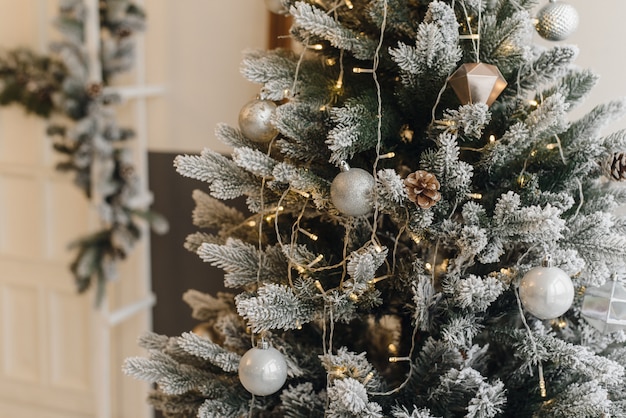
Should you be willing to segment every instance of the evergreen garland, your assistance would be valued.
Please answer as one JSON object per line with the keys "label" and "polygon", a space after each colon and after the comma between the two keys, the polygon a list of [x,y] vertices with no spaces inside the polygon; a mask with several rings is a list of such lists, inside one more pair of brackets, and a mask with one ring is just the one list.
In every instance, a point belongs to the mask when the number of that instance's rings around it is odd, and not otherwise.
{"label": "evergreen garland", "polygon": [[62,40],[51,44],[51,54],[43,55],[21,48],[0,54],[0,105],[19,104],[28,112],[50,120],[46,130],[53,143],[54,150],[64,157],[57,165],[57,170],[74,174],[74,182],[88,199],[95,197],[102,229],[80,238],[70,245],[77,253],[71,265],[78,292],[85,292],[93,283],[97,286],[96,303],[100,304],[104,296],[106,283],[116,277],[116,264],[126,258],[141,235],[138,219],[146,219],[156,232],[163,233],[168,229],[164,218],[148,209],[153,197],[141,189],[139,176],[135,169],[128,143],[134,135],[133,129],[117,125],[114,106],[122,99],[106,87],[115,75],[130,69],[134,61],[134,34],[144,30],[145,16],[144,11],[130,0],[105,0],[99,2],[99,15],[101,32],[100,53],[102,83],[90,82],[87,52],[84,46],[87,14],[83,0],[62,0],[55,25],[63,35]]}

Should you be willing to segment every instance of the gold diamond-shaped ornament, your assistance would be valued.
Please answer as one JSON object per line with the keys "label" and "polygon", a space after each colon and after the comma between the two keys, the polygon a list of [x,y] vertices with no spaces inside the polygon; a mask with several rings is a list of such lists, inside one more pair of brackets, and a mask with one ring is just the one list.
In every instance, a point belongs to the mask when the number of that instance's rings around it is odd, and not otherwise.
{"label": "gold diamond-shaped ornament", "polygon": [[449,82],[462,104],[466,104],[485,103],[488,107],[492,104],[506,87],[507,83],[498,68],[494,65],[481,63],[466,63],[454,72],[450,78]]}

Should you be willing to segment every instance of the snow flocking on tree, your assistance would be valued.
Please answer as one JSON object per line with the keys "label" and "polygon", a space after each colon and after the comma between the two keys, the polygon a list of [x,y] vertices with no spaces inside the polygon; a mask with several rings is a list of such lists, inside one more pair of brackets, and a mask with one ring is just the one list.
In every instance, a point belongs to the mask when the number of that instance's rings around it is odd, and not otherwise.
{"label": "snow flocking on tree", "polygon": [[[558,43],[548,48],[533,44],[535,0],[328,0],[306,1],[282,0],[271,7],[291,15],[295,50],[247,51],[240,69],[245,78],[260,85],[259,97],[241,108],[239,127],[217,126],[216,136],[235,150],[229,158],[206,148],[200,155],[181,155],[174,160],[178,172],[209,187],[194,192],[194,223],[203,230],[189,236],[185,247],[225,272],[224,283],[233,292],[210,295],[191,290],[183,296],[205,330],[172,338],[149,333],[140,340],[149,357],[127,359],[123,368],[129,374],[158,384],[149,400],[167,416],[230,417],[573,417],[626,416],[624,365],[626,361],[624,318],[596,316],[617,307],[619,291],[604,297],[607,287],[620,290],[626,255],[626,222],[613,211],[626,202],[626,190],[619,184],[626,131],[603,135],[602,128],[626,112],[624,99],[600,105],[578,120],[570,120],[567,113],[584,100],[597,78],[591,72],[574,66],[578,48]],[[249,213],[236,210],[227,201],[245,196]]]}

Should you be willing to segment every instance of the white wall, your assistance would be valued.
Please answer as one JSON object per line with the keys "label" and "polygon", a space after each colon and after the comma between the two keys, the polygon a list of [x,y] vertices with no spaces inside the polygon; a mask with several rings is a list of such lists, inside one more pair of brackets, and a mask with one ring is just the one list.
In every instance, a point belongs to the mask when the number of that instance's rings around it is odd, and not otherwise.
{"label": "white wall", "polygon": [[[579,116],[599,104],[618,98],[626,97],[626,79],[625,75],[626,57],[626,48],[623,43],[626,38],[626,25],[624,19],[626,15],[626,1],[620,0],[601,0],[597,1],[583,0],[568,0],[566,1],[577,9],[580,19],[578,30],[565,42],[576,45],[580,48],[580,54],[576,62],[581,68],[587,68],[591,69],[600,76],[600,81],[579,109],[572,112],[573,117]],[[625,118],[607,127],[606,133],[626,128],[626,118]],[[541,5],[547,4],[548,0],[542,0]]]}
{"label": "white wall", "polygon": [[243,105],[257,94],[258,86],[248,82],[240,75],[239,70],[243,50],[251,48],[266,48],[268,28],[268,13],[263,0],[145,0],[144,4],[147,14],[148,29],[146,33],[147,84],[165,84],[166,92],[163,98],[153,99],[149,109],[150,113],[149,146],[152,151],[181,152],[198,152],[205,147],[226,151],[226,147],[215,139],[213,132],[217,123],[224,122],[236,126],[238,114]]}

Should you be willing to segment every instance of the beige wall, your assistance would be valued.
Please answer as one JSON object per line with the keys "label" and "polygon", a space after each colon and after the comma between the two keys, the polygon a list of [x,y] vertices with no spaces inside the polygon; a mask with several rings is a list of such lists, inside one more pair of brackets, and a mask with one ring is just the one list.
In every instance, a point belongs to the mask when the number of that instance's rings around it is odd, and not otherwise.
{"label": "beige wall", "polygon": [[[620,0],[567,0],[567,2],[576,8],[579,14],[580,20],[579,28],[566,42],[577,45],[580,49],[580,54],[576,63],[581,67],[591,69],[600,76],[600,81],[582,105],[571,114],[574,116],[579,116],[601,103],[614,99],[626,97],[626,80],[624,67],[626,66],[626,48],[623,43],[626,38],[626,25],[624,19],[626,15],[626,1]],[[626,128],[626,118],[607,127],[606,132]],[[548,0],[541,0],[541,5],[546,4]]]}
{"label": "beige wall", "polygon": [[149,146],[152,151],[185,152],[199,152],[204,146],[225,152],[226,147],[216,140],[213,134],[215,125],[220,122],[236,125],[239,111],[242,105],[257,94],[258,86],[248,82],[239,74],[239,67],[243,50],[250,48],[266,48],[268,25],[268,13],[263,0],[145,0],[144,5],[148,15],[148,29],[146,35],[146,52],[147,84],[164,84],[166,89],[165,96],[151,100],[150,109]]}

